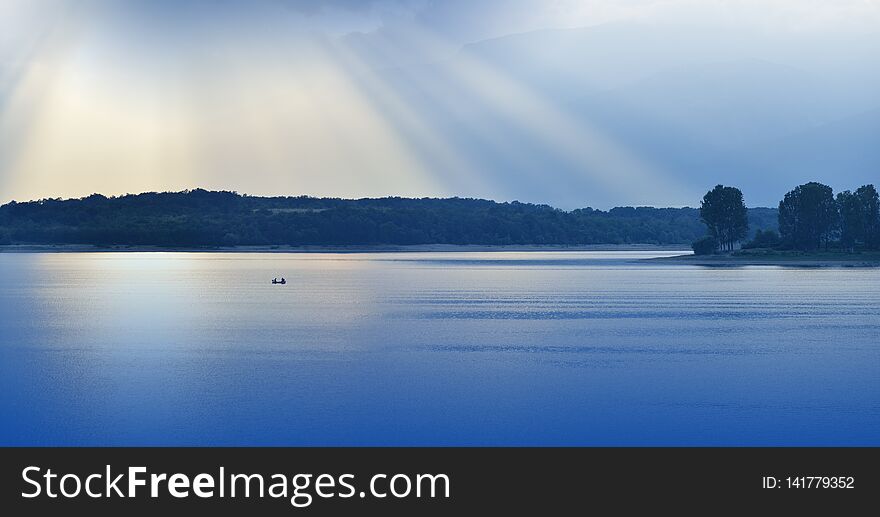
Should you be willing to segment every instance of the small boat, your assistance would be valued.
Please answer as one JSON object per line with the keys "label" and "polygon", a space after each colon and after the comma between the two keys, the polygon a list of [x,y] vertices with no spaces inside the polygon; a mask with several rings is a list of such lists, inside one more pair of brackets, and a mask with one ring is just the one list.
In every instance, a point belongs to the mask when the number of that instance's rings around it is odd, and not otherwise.
{"label": "small boat", "polygon": [[283,278],[282,278],[279,280],[276,278],[272,280],[272,284],[278,284],[283,285],[287,283],[285,279]]}

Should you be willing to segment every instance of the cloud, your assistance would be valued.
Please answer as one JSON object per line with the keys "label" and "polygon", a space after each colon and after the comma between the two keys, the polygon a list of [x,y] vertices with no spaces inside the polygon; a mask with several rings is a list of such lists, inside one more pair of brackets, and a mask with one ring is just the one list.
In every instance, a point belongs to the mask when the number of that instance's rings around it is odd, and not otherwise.
{"label": "cloud", "polygon": [[[772,45],[785,40],[772,57],[778,62],[818,56],[840,68],[856,69],[876,55],[876,47],[850,45],[860,32],[878,30],[878,0],[752,0],[366,0],[196,0],[185,2],[166,0],[3,0],[0,4],[0,202],[20,198],[202,186],[258,193],[301,193],[349,196],[394,194],[425,195],[455,194],[579,204],[585,191],[597,197],[588,203],[619,202],[673,203],[682,200],[660,188],[675,183],[648,155],[645,138],[625,140],[595,121],[574,112],[561,93],[577,100],[591,91],[615,87],[670,62],[638,52],[642,41],[681,41],[666,48],[682,64],[711,61],[718,47],[731,55],[766,58]],[[500,59],[460,51],[466,43],[517,33],[597,25],[598,31],[561,31],[560,39],[523,38]],[[813,66],[828,76],[853,84],[851,72]],[[748,31],[765,34],[760,38],[744,38]]]}

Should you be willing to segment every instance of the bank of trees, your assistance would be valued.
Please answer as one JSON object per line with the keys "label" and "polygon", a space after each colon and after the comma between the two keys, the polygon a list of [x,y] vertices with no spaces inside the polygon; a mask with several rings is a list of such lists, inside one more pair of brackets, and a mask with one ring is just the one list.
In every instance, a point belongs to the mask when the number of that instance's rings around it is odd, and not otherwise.
{"label": "bank of trees", "polygon": [[[840,249],[848,251],[880,249],[880,202],[877,191],[873,185],[864,185],[853,191],[842,191],[835,196],[832,187],[816,182],[811,182],[797,186],[785,195],[778,205],[778,233],[772,230],[758,230],[751,242],[744,243],[743,248],[768,248],[813,251],[821,249]],[[709,235],[692,243],[696,254],[714,253],[719,250],[729,250],[744,237],[749,227],[742,214],[745,209],[741,192],[736,188],[719,185],[706,194],[701,205],[701,216],[708,228]]]}
{"label": "bank of trees", "polygon": [[835,195],[829,186],[813,182],[796,187],[774,208],[746,208],[741,191],[733,187],[718,185],[705,195],[699,208],[618,207],[605,211],[588,208],[566,211],[545,205],[458,198],[406,198],[346,199],[301,197],[258,197],[200,190],[105,197],[98,194],[79,199],[47,199],[0,206],[0,244],[54,244],[143,245],[179,247],[254,245],[374,245],[447,244],[510,245],[662,244],[677,245],[692,243],[702,254],[742,247],[812,250],[830,248],[850,250],[880,249],[880,205],[876,189],[871,184]]}
{"label": "bank of trees", "polygon": [[841,244],[844,248],[851,249],[862,246],[868,249],[880,249],[880,202],[877,191],[873,185],[866,185],[859,188],[854,192],[845,191],[838,194],[837,201],[840,217],[839,235]]}
{"label": "bank of trees", "polygon": [[782,246],[794,249],[811,251],[819,249],[840,248],[852,251],[859,249],[876,250],[880,244],[880,202],[878,202],[878,193],[873,185],[865,185],[852,192],[848,190],[841,192],[835,197],[831,187],[815,182],[811,182],[800,186],[787,193],[779,205],[779,228]]}
{"label": "bank of trees", "polygon": [[[479,199],[387,198],[357,200],[303,197],[259,197],[197,189],[183,192],[151,193],[113,197],[97,195],[68,200],[52,199],[3,205],[0,209],[0,244],[56,244],[145,245],[176,247],[251,245],[407,245],[413,244],[552,245],[615,244],[641,243],[686,245],[706,232],[696,208],[617,207],[606,211],[588,208],[564,211],[549,206],[515,202],[503,203]],[[755,210],[755,220],[766,220],[771,214]]]}

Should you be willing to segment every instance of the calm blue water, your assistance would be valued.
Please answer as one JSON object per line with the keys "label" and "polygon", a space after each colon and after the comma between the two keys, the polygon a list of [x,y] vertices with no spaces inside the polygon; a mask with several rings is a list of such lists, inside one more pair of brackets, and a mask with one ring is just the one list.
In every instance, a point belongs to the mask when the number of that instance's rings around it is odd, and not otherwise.
{"label": "calm blue water", "polygon": [[[519,253],[273,254],[143,253],[0,254],[0,445],[880,445],[880,269],[711,268],[644,264],[636,260],[658,254],[640,252]],[[268,281],[283,274],[291,283],[274,287]]]}

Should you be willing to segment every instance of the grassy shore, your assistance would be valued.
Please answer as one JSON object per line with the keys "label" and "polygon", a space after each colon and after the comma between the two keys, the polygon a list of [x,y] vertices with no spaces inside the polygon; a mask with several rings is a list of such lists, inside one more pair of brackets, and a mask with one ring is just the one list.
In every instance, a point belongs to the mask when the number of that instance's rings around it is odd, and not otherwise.
{"label": "grassy shore", "polygon": [[768,249],[750,249],[712,255],[687,255],[650,259],[654,261],[671,264],[678,264],[716,266],[773,265],[799,267],[880,267],[880,252],[876,251],[853,252],[835,251],[817,251],[813,252],[793,251],[784,251]]}

